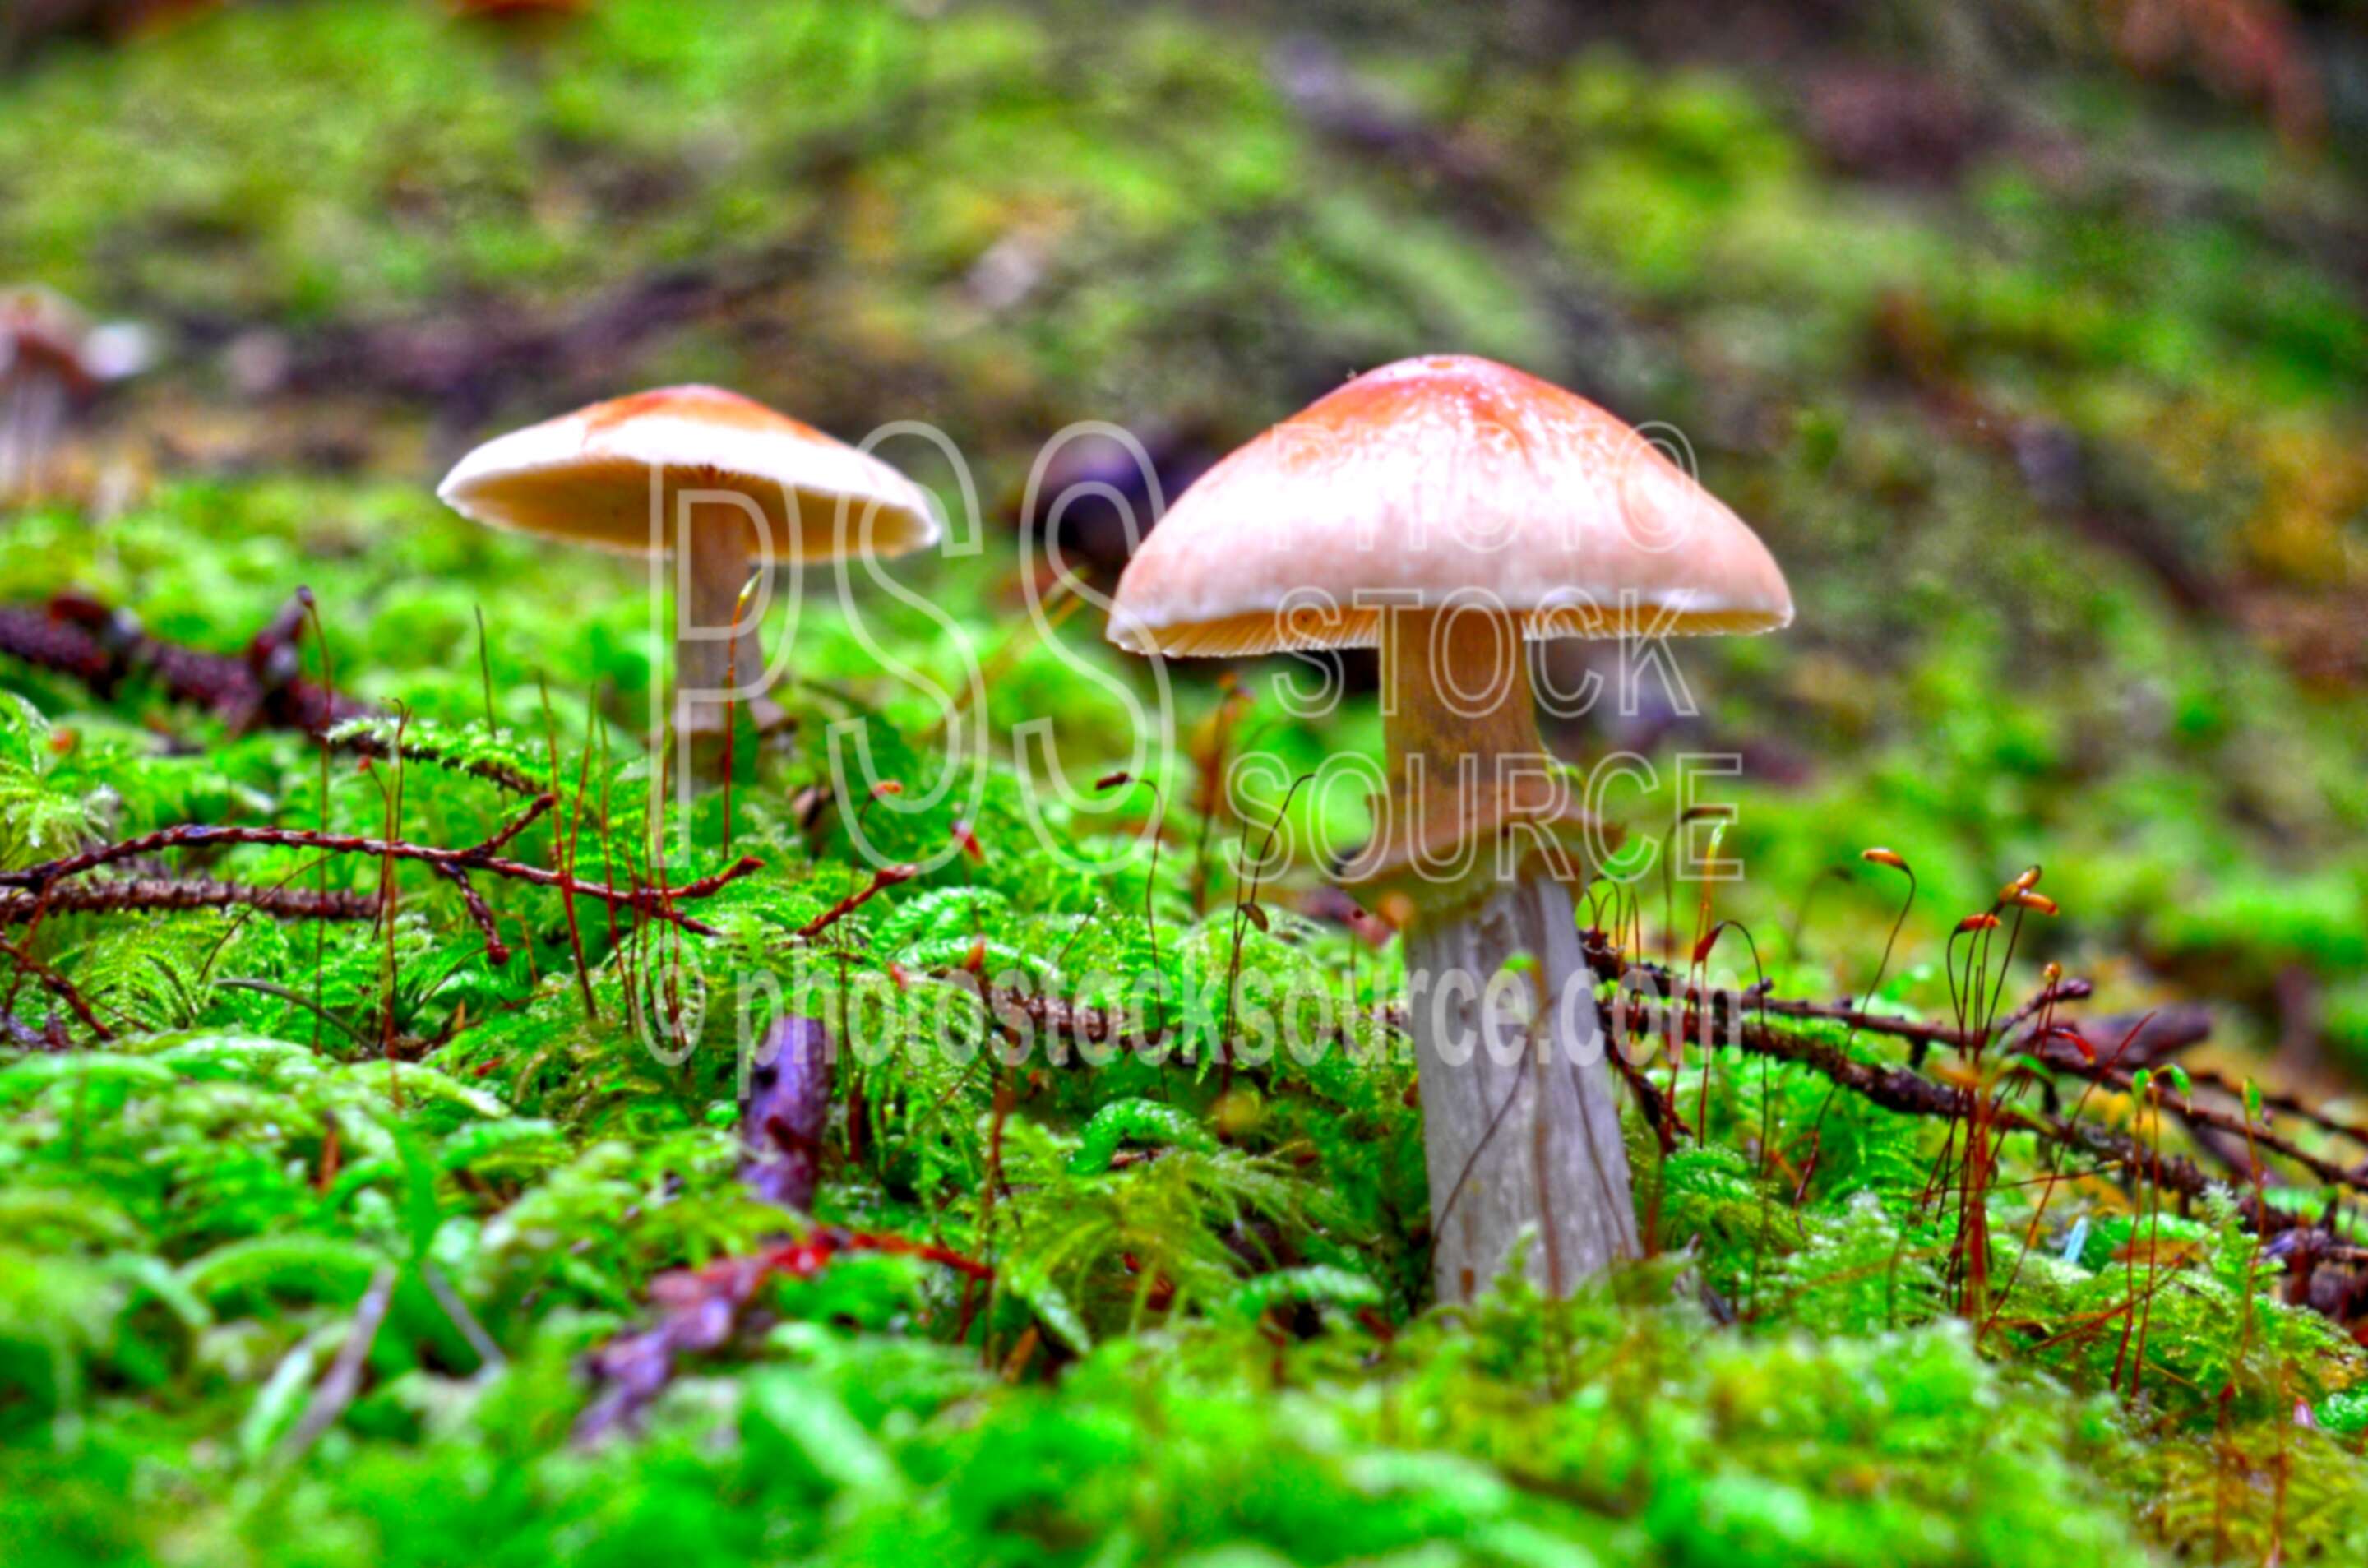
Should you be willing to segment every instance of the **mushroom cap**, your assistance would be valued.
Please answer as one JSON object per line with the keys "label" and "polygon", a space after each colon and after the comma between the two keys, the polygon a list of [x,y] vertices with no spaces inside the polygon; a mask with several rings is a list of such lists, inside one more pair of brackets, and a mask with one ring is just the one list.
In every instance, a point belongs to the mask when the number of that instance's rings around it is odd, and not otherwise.
{"label": "mushroom cap", "polygon": [[[750,399],[709,386],[663,388],[612,400],[495,438],[463,457],[438,487],[438,497],[464,517],[487,525],[644,556],[651,555],[653,474],[658,476],[669,531],[677,496],[687,491],[727,491],[746,496],[763,512],[775,550],[784,558],[827,559],[851,554],[894,555],[935,544],[939,527],[920,488],[881,460]],[[692,507],[692,526],[700,530],[747,527],[737,509],[712,504]]]}
{"label": "mushroom cap", "polygon": [[1472,357],[1435,356],[1400,361],[1359,377],[1234,452],[1191,487],[1151,532],[1122,574],[1108,635],[1133,652],[1233,656],[1300,648],[1376,646],[1388,605],[1435,610],[1467,606],[1512,613],[1528,638],[1760,632],[1789,625],[1793,610],[1782,573],[1757,535],[1639,431],[1577,395],[1501,364]]}

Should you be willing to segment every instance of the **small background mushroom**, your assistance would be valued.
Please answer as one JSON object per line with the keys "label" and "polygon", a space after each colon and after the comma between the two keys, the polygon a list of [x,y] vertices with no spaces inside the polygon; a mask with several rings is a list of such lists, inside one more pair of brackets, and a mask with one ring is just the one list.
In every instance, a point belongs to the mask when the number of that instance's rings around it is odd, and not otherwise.
{"label": "small background mushroom", "polygon": [[43,288],[21,288],[0,291],[0,500],[29,500],[42,494],[50,479],[50,461],[72,415],[106,384],[136,374],[151,358],[145,331],[129,324],[94,324],[68,301]]}
{"label": "small background mushroom", "polygon": [[900,554],[935,543],[939,528],[924,493],[882,461],[752,400],[711,387],[681,385],[615,399],[498,437],[461,459],[438,490],[445,503],[475,521],[630,554],[677,553],[676,694],[672,719],[680,734],[720,734],[734,704],[745,704],[760,730],[780,722],[780,708],[765,696],[767,664],[756,618],[743,615],[743,596],[759,569],[792,561]]}

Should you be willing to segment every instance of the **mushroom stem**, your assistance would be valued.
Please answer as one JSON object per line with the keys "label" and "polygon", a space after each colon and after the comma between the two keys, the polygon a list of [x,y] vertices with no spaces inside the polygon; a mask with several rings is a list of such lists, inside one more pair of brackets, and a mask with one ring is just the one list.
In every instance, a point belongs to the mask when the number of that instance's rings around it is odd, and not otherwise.
{"label": "mushroom stem", "polygon": [[691,540],[687,570],[677,580],[676,722],[680,733],[694,736],[720,735],[727,726],[732,704],[747,705],[759,729],[768,728],[780,718],[779,707],[762,695],[766,687],[766,660],[757,620],[740,618],[742,597],[754,570],[747,536],[734,530],[718,530]]}
{"label": "mushroom stem", "polygon": [[64,421],[67,392],[57,378],[35,370],[13,378],[0,379],[0,392],[6,392],[6,414],[0,417],[0,498],[31,502],[44,494],[48,454]]}
{"label": "mushroom stem", "polygon": [[1343,879],[1380,891],[1403,891],[1427,914],[1445,913],[1475,903],[1535,858],[1566,881],[1580,876],[1585,858],[1569,841],[1585,821],[1565,771],[1545,748],[1535,721],[1532,687],[1520,625],[1509,613],[1443,610],[1384,617],[1381,647],[1385,743],[1385,790],[1373,799],[1376,835],[1342,871]]}
{"label": "mushroom stem", "polygon": [[26,465],[20,455],[28,439],[28,418],[23,389],[12,379],[0,377],[0,503],[19,501],[20,470]]}
{"label": "mushroom stem", "polygon": [[[1539,735],[1521,629],[1510,616],[1445,610],[1385,619],[1383,651],[1388,794],[1376,803],[1385,874],[1412,897],[1417,915],[1405,938],[1432,1209],[1434,1287],[1440,1301],[1465,1301],[1497,1278],[1525,1228],[1537,1232],[1526,1272],[1538,1288],[1558,1297],[1640,1246],[1605,1038],[1566,881],[1580,868],[1550,853],[1525,853],[1499,866],[1494,858],[1518,834],[1553,828],[1577,817],[1562,776]],[[1526,983],[1508,966],[1524,953],[1535,966]],[[1567,854],[1564,839],[1549,833],[1535,848]]]}
{"label": "mushroom stem", "polygon": [[1493,790],[1507,773],[1548,757],[1534,716],[1532,683],[1519,627],[1510,616],[1469,609],[1419,611],[1384,618],[1382,653],[1387,772],[1394,802],[1436,809],[1455,805],[1461,779],[1472,780],[1465,789]]}
{"label": "mushroom stem", "polygon": [[[1534,873],[1523,877],[1461,916],[1418,925],[1406,935],[1410,1026],[1417,1051],[1431,1210],[1433,1287],[1440,1301],[1466,1301],[1498,1278],[1524,1230],[1535,1229],[1525,1268],[1534,1287],[1562,1297],[1616,1259],[1635,1256],[1640,1247],[1619,1113],[1604,1053],[1609,1048],[1578,937],[1571,892],[1561,881]],[[1507,967],[1516,954],[1528,954],[1537,966],[1526,981]]]}

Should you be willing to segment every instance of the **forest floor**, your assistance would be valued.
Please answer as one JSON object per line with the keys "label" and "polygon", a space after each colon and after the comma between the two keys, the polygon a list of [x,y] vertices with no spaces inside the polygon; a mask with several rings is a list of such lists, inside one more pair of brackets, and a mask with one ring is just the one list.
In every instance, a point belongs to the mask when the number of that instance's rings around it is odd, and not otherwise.
{"label": "forest floor", "polygon": [[[540,42],[454,27],[424,4],[243,6],[128,47],[54,44],[0,79],[0,253],[7,271],[152,329],[160,363],[97,408],[0,547],[0,1556],[9,1562],[1512,1561],[1698,1563],[2362,1561],[2368,1553],[2353,1085],[2368,1065],[2367,214],[2346,144],[2073,47],[1812,40],[1765,7],[1752,67],[1635,25],[1593,36],[1295,28],[1259,7],[1147,12],[1085,28],[1064,6],[613,3]],[[1100,639],[1108,519],[1069,520],[1084,583],[1047,627],[1026,483],[1052,433],[1096,418],[1136,431],[1166,490],[1356,368],[1435,347],[1495,355],[1674,429],[1787,567],[1796,628],[1686,652],[1688,695],[1556,737],[1581,762],[1634,750],[1656,783],[1614,803],[1633,846],[1670,848],[1680,756],[1733,750],[1732,882],[1607,883],[1588,906],[1608,997],[1640,982],[1731,918],[1704,968],[1770,989],[1726,1049],[1655,1063],[1627,1126],[1652,1256],[1566,1304],[1508,1287],[1464,1312],[1429,1309],[1419,1107],[1388,1015],[1404,976],[1303,858],[1251,885],[1240,869],[1281,813],[1298,839],[1355,837],[1362,784],[1286,790],[1329,755],[1381,749],[1370,705],[1299,722],[1268,665],[1159,684]],[[653,810],[645,696],[666,673],[643,569],[480,530],[438,506],[432,482],[474,439],[601,396],[685,379],[726,383],[846,437],[924,417],[951,439],[882,448],[946,504],[961,547],[775,611],[794,729],[739,745],[733,790]],[[810,1214],[743,1175],[742,1003],[756,1028],[806,1018],[850,1046],[820,1113]],[[1240,987],[1326,998],[1341,1048],[1299,1061],[1271,1008],[1113,1010]],[[994,1047],[1051,1015],[1069,1045],[1158,1043],[1100,1064],[999,1063]],[[31,869],[187,824],[269,831],[162,841],[71,879]],[[1953,937],[2028,866],[2059,911]],[[831,803],[833,736],[903,793]],[[1117,745],[1148,708],[1176,736],[1164,757]],[[354,714],[324,738],[292,671]],[[1047,719],[1064,790],[1014,736]],[[2038,1005],[2051,965],[2089,990]]]}

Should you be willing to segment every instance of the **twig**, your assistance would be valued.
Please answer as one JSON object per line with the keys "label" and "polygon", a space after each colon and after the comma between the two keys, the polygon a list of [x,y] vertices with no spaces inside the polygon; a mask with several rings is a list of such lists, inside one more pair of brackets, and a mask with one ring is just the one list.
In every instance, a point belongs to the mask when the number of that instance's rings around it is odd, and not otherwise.
{"label": "twig", "polygon": [[482,874],[594,898],[700,935],[720,936],[722,932],[678,911],[674,903],[705,898],[762,867],[763,861],[746,857],[706,877],[664,890],[629,889],[570,880],[562,873],[504,858],[494,852],[527,824],[556,804],[552,797],[541,796],[518,822],[482,844],[459,849],[306,829],[192,824],[165,828],[0,875],[0,887],[43,891],[61,881],[114,863],[182,848],[247,846],[290,847],[425,863],[445,873]]}
{"label": "twig", "polygon": [[[397,944],[397,922],[400,891],[396,859],[390,853],[381,858],[381,891],[385,983],[381,1037],[381,1052],[389,1062],[390,1096],[400,1103],[393,1066],[400,983],[400,956]],[[386,831],[383,844],[391,845],[398,840],[401,829],[404,776],[402,756],[402,737],[410,716],[407,709],[401,711],[397,722],[393,787],[386,793]]]}
{"label": "twig", "polygon": [[[2264,1109],[2299,1119],[2368,1149],[2368,1128],[2312,1104],[2288,1089],[2265,1089],[2254,1084],[2254,1093]],[[2151,1066],[2171,1051],[2203,1038],[2198,1031],[2198,1010],[2174,1009],[2167,1018],[2156,1018],[2141,1041],[2146,1051],[2131,1051],[2126,1066]],[[2026,1048],[2054,1069],[2089,1078],[2078,1049],[2066,1041],[2056,1029]],[[2227,1096],[2231,1104],[2245,1104],[2245,1085],[2214,1068],[2181,1068],[2191,1085]],[[2192,1118],[2169,1100],[2163,1104],[2189,1122],[2240,1138],[2243,1133],[2210,1118]],[[2093,1038],[2093,1026],[2080,1028],[2084,1038]],[[2261,1142],[2260,1125],[2254,1125],[2254,1142]]]}
{"label": "twig", "polygon": [[69,1008],[98,1040],[107,1041],[115,1039],[114,1033],[99,1021],[77,988],[63,975],[50,966],[33,958],[22,947],[0,939],[0,952],[11,957],[45,989]]}
{"label": "twig", "polygon": [[[1886,1110],[1960,1121],[1971,1114],[1974,1090],[1931,1079],[1908,1068],[1884,1068],[1862,1062],[1821,1040],[1771,1025],[1746,1021],[1738,1032],[1722,1036],[1747,1051],[1804,1065]],[[2156,1179],[2171,1190],[2199,1197],[2212,1187],[2212,1179],[2192,1162],[2176,1155],[2161,1156],[2157,1176],[2154,1153],[2125,1135],[2089,1122],[2000,1106],[1992,1116],[1992,1127],[2038,1135]],[[1668,1014],[1622,997],[1616,1015],[1620,1029],[1666,1034],[1680,1028],[1695,1039],[1702,1022],[1695,1013]],[[2329,1178],[2368,1192],[2368,1184],[2339,1171]],[[1712,1027],[1725,1028],[1725,1020],[1713,1017]]]}
{"label": "twig", "polygon": [[[317,1051],[321,1043],[320,1024],[330,1017],[324,1003],[327,934],[324,926],[316,926],[313,995],[310,1006],[315,1020],[312,1043]],[[334,665],[316,599],[310,599],[308,605],[321,670],[322,685],[333,708],[336,700]],[[331,748],[324,733],[319,738],[318,754],[319,802],[316,824],[319,831],[329,830],[332,787]],[[330,891],[329,858],[317,857],[318,891],[324,898]]]}
{"label": "twig", "polygon": [[[354,722],[384,719],[380,709],[337,694],[333,686],[279,672],[285,661],[275,657],[292,639],[295,619],[285,610],[250,643],[246,657],[225,655],[151,637],[141,631],[136,618],[82,594],[63,594],[45,606],[0,606],[0,654],[78,680],[106,699],[136,676],[152,678],[170,699],[214,712],[242,730],[258,727],[297,730],[340,754],[425,763],[472,777],[512,793],[533,796],[540,787],[510,765],[490,758],[456,759],[420,743],[393,741],[377,727],[354,727]],[[290,602],[301,617],[314,613],[301,597]]]}
{"label": "twig", "polygon": [[457,758],[424,743],[405,740],[397,744],[371,728],[338,727],[319,737],[327,748],[338,753],[384,760],[423,764],[489,783],[509,793],[530,797],[541,792],[543,787],[508,764],[489,758]]}
{"label": "twig", "polygon": [[[2359,1170],[2306,1152],[2287,1138],[2249,1121],[2241,1112],[2224,1111],[2170,1088],[2157,1076],[2152,1080],[2152,1091],[2161,1105],[2186,1121],[2234,1136],[2248,1139],[2255,1147],[2278,1154],[2308,1171],[2320,1181],[2368,1193],[2368,1177]],[[2134,1071],[2111,1062],[2092,1063],[2078,1057],[2052,1054],[2043,1059],[2050,1069],[2093,1081],[2100,1085],[2124,1094],[2134,1091]]]}
{"label": "twig", "polygon": [[837,1050],[821,1019],[787,1013],[774,1021],[754,1053],[741,1117],[742,1179],[764,1200],[801,1212],[810,1210],[820,1182],[823,1142],[832,1099]]}
{"label": "twig", "polygon": [[580,1447],[597,1444],[613,1432],[634,1425],[671,1381],[681,1356],[715,1350],[731,1343],[753,1316],[764,1286],[776,1278],[813,1278],[842,1252],[867,1251],[914,1256],[947,1266],[971,1281],[993,1278],[990,1267],[950,1249],[893,1234],[873,1234],[827,1228],[753,1256],[724,1258],[703,1268],[660,1275],[651,1289],[661,1317],[654,1327],[613,1338],[589,1355],[585,1365],[600,1392],[576,1423],[573,1438]]}
{"label": "twig", "polygon": [[896,864],[878,869],[869,884],[842,899],[790,935],[790,940],[810,941],[853,914],[856,910],[884,891],[910,880],[917,873],[918,868],[911,864]]}
{"label": "twig", "polygon": [[470,861],[482,861],[495,856],[543,815],[552,810],[558,801],[554,793],[538,794],[525,811],[479,844],[458,853],[458,858]]}
{"label": "twig", "polygon": [[381,1266],[373,1276],[329,1372],[313,1396],[297,1424],[274,1455],[275,1464],[284,1468],[302,1456],[350,1404],[359,1390],[369,1355],[391,1304],[397,1272],[390,1266]]}
{"label": "twig", "polygon": [[[1863,1098],[1895,1112],[1957,1120],[1971,1115],[1973,1090],[1935,1080],[1908,1068],[1873,1066],[1816,1037],[1758,1019],[1735,1017],[1733,997],[1713,993],[1709,1026],[1716,1039],[1736,1042],[1743,1051],[1806,1067]],[[2200,1167],[2181,1156],[2157,1154],[2112,1129],[2049,1113],[1999,1106],[1993,1114],[1993,1126],[2039,1136],[2154,1178],[2170,1190],[2198,1197],[2214,1184]],[[1138,1031],[1109,1010],[988,986],[984,994],[993,1007],[1015,1013],[1049,1037],[1131,1048],[1156,1045],[1167,1030]],[[1609,1055],[1627,1069],[1618,1041],[1639,1032],[1703,1038],[1701,1010],[1657,1007],[1633,996],[1619,996],[1611,1009],[1613,1036]],[[2256,1145],[2294,1162],[2324,1183],[2368,1193],[2368,1176],[2309,1153],[2255,1125],[2248,1131]],[[2244,1119],[2165,1088],[2162,1102],[2175,1113],[2226,1131],[2248,1132]],[[2048,1058],[2044,1064],[2094,1078],[2103,1085],[2127,1091],[2130,1074],[2123,1069]],[[1626,967],[1616,953],[1600,948],[1589,954],[1599,967]],[[1395,1014],[1383,1012],[1377,1019],[1389,1028],[1403,1027]],[[1759,998],[1744,1005],[1757,1014]]]}
{"label": "twig", "polygon": [[470,916],[484,937],[487,959],[495,968],[507,965],[513,953],[500,935],[495,914],[482,893],[469,880],[464,870],[454,865],[436,861],[430,864],[434,871],[455,886]]}
{"label": "twig", "polygon": [[255,885],[203,879],[135,878],[116,881],[97,881],[51,889],[44,894],[0,894],[0,926],[27,924],[38,916],[45,903],[50,914],[113,914],[132,911],[186,911],[211,908],[246,907],[281,919],[344,921],[374,920],[381,905],[374,895],[360,892]]}
{"label": "twig", "polygon": [[245,657],[215,653],[150,637],[141,630],[136,618],[80,593],[66,593],[40,607],[0,606],[0,653],[75,678],[106,699],[134,676],[153,678],[172,699],[208,709],[243,728],[277,726],[317,735],[343,720],[376,716],[376,710],[292,674],[281,680],[272,655],[290,642],[305,610],[299,597],[251,642]]}
{"label": "twig", "polygon": [[422,1266],[422,1278],[430,1293],[459,1332],[479,1357],[481,1372],[492,1371],[507,1364],[507,1359],[499,1347],[436,1265],[429,1263]]}
{"label": "twig", "polygon": [[1615,1050],[1607,1051],[1605,1056],[1640,1102],[1664,1157],[1675,1152],[1679,1137],[1693,1137],[1692,1131],[1684,1122],[1672,1099],[1622,1053]]}
{"label": "twig", "polygon": [[[592,755],[594,716],[598,707],[597,691],[587,699],[586,732],[579,764],[575,797],[563,836],[554,824],[552,859],[555,867],[563,870],[569,883],[573,883],[580,847],[579,834]],[[563,894],[563,906],[580,995],[587,1022],[597,1022],[598,1015],[577,913],[573,897]]]}

